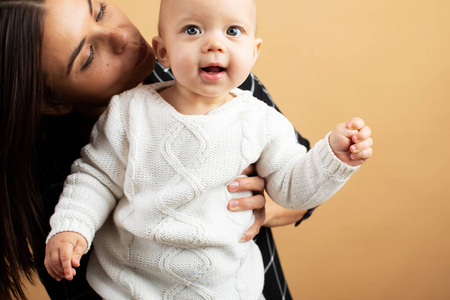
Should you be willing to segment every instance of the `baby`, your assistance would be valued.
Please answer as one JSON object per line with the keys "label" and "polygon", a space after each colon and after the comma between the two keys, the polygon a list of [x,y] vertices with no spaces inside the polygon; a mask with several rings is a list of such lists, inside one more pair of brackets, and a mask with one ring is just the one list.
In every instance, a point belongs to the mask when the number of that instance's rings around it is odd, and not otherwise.
{"label": "baby", "polygon": [[81,256],[93,243],[94,247],[88,267],[87,279],[96,292],[106,299],[264,299],[262,292],[264,271],[259,249],[254,242],[239,243],[240,236],[253,222],[253,212],[230,212],[226,208],[231,196],[226,187],[247,165],[255,163],[258,175],[266,179],[268,195],[279,204],[290,209],[307,209],[317,206],[331,197],[372,153],[370,131],[358,117],[339,125],[309,152],[297,143],[293,127],[281,114],[237,87],[246,79],[258,57],[262,41],[256,38],[256,0],[162,0],[160,13],[159,36],[153,39],[153,47],[160,62],[173,71],[175,81],[135,88],[113,98],[109,107],[99,120],[92,133],[91,143],[82,150],[82,158],[75,162],[51,221],[52,228],[48,240],[45,265],[54,278],[72,279]]}

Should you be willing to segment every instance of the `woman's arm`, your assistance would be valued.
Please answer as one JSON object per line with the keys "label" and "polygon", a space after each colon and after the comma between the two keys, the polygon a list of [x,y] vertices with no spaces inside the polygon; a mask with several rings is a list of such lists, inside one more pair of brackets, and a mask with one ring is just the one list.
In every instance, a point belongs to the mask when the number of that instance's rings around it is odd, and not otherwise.
{"label": "woman's arm", "polygon": [[[233,199],[228,203],[228,209],[232,211],[243,211],[251,209],[257,210],[255,213],[256,223],[245,233],[251,236],[253,231],[257,231],[253,234],[257,235],[260,226],[273,227],[289,225],[298,222],[303,219],[308,210],[292,210],[284,208],[275,203],[268,195],[264,193],[265,183],[261,177],[254,175],[250,177],[240,177],[233,181],[228,187],[228,192],[253,191],[254,196],[245,198]],[[254,164],[245,169],[243,173],[248,175],[255,174],[255,169]],[[254,226],[258,228],[253,228]]]}
{"label": "woman's arm", "polygon": [[262,226],[270,227],[274,227],[283,226],[296,223],[300,221],[304,216],[307,212],[307,210],[292,210],[284,208],[275,203],[267,194],[266,196],[266,202],[265,206],[266,210],[266,219]]}

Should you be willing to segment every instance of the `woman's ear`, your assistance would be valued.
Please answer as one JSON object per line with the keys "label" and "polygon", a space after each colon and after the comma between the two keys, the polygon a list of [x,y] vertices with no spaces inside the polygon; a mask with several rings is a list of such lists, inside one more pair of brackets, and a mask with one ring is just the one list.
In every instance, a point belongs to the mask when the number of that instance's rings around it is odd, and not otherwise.
{"label": "woman's ear", "polygon": [[42,113],[50,115],[62,115],[70,113],[72,111],[72,107],[61,103],[62,104],[49,105],[45,105],[43,109],[42,108]]}
{"label": "woman's ear", "polygon": [[73,105],[67,103],[60,100],[61,96],[56,92],[53,89],[48,83],[45,87],[43,98],[43,104],[41,107],[40,112],[44,114],[53,115],[64,115],[70,113],[73,109]]}
{"label": "woman's ear", "polygon": [[56,101],[47,96],[45,97],[44,98],[44,103],[43,107],[40,111],[44,114],[53,115],[62,115],[70,113],[73,109],[73,106],[69,104],[58,101]]}
{"label": "woman's ear", "polygon": [[170,62],[167,50],[163,38],[159,36],[157,36],[152,39],[152,46],[154,50],[156,56],[159,62],[166,68],[170,68]]}

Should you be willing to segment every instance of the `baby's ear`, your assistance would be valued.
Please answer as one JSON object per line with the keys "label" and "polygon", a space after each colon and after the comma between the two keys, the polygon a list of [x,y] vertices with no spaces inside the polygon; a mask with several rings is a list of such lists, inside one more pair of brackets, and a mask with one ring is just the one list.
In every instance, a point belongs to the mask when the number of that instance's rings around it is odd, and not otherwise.
{"label": "baby's ear", "polygon": [[262,45],[262,39],[258,38],[256,38],[255,41],[255,46],[253,60],[253,64],[255,64],[260,52]]}
{"label": "baby's ear", "polygon": [[170,62],[164,40],[159,36],[157,36],[152,39],[152,46],[154,50],[156,56],[159,62],[166,68],[170,68]]}

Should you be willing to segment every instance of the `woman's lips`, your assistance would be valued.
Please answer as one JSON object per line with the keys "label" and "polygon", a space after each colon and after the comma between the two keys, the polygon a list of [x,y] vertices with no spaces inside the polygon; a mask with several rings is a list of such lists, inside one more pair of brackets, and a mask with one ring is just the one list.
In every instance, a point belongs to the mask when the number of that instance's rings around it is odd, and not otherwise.
{"label": "woman's lips", "polygon": [[140,36],[139,42],[139,47],[137,53],[137,62],[136,60],[135,66],[139,65],[147,56],[149,51],[148,52],[148,47],[149,47],[145,40]]}
{"label": "woman's lips", "polygon": [[200,69],[200,72],[201,76],[207,80],[212,81],[216,81],[220,79],[225,75],[226,69],[218,65],[210,65],[212,66],[205,67]]}

